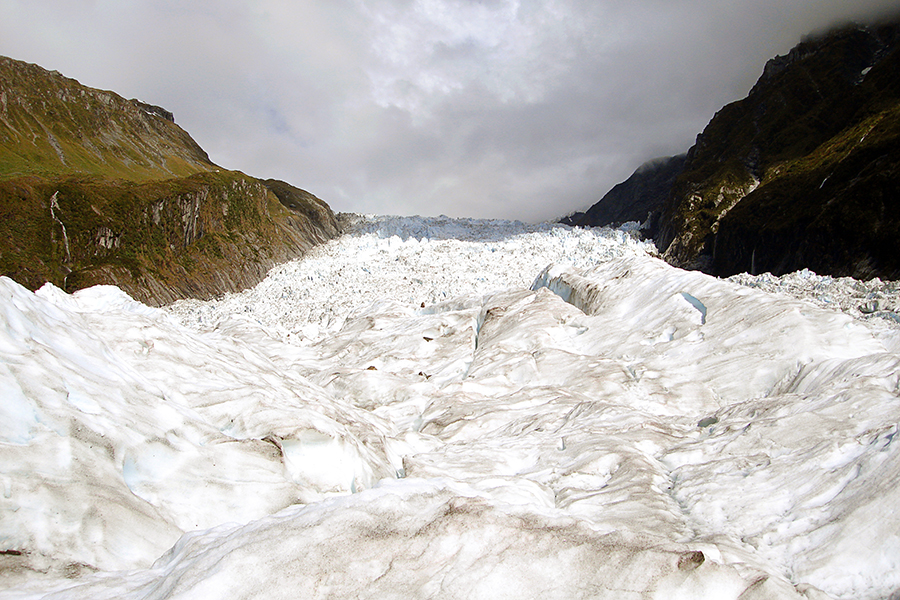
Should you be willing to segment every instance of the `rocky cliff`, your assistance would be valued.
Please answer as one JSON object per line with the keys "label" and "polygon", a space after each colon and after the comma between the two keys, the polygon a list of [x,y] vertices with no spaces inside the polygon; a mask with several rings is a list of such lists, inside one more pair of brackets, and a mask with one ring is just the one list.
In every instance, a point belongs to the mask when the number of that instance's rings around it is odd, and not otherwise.
{"label": "rocky cliff", "polygon": [[747,97],[721,109],[698,137],[664,207],[657,244],[667,260],[678,265],[726,276],[740,271],[783,273],[806,267],[823,274],[900,279],[900,254],[897,250],[900,227],[900,23],[867,26],[849,26],[803,42],[786,55],[772,59]]}
{"label": "rocky cliff", "polygon": [[642,165],[625,181],[616,185],[595,204],[584,212],[577,212],[560,220],[564,224],[589,227],[617,226],[630,221],[645,223],[648,235],[655,236],[659,214],[673,187],[675,180],[684,168],[686,154],[678,156],[654,159]]}
{"label": "rocky cliff", "polygon": [[277,180],[264,181],[218,167],[165,109],[89,87],[40,67],[0,57],[0,272],[33,289],[48,281],[69,291],[100,283],[116,284],[136,298],[155,305],[186,297],[205,298],[255,285],[274,264],[300,255],[309,248],[338,234],[338,224],[326,203],[309,193]]}

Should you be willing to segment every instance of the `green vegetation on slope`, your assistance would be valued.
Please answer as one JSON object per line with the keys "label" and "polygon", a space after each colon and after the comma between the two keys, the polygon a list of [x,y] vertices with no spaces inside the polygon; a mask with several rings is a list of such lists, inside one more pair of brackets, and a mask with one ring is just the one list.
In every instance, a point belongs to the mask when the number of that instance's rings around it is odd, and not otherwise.
{"label": "green vegetation on slope", "polygon": [[35,65],[0,57],[0,178],[28,175],[50,176],[76,173],[123,179],[139,182],[183,176],[218,169],[194,140],[170,119],[171,115],[162,109],[134,100],[126,100],[114,93],[88,88],[73,80]]}
{"label": "green vegetation on slope", "polygon": [[900,237],[900,103],[867,118],[830,139],[813,152],[775,168],[766,183],[746,197],[720,221],[711,268],[715,274],[730,275],[739,272],[770,272],[781,274],[804,268],[837,276],[900,278],[900,254],[897,250]]}
{"label": "green vegetation on slope", "polygon": [[900,25],[889,24],[868,28],[851,26],[802,43],[786,56],[773,59],[747,98],[724,107],[711,121],[689,153],[685,170],[678,179],[664,211],[658,245],[674,264],[697,267],[721,275],[744,270],[783,272],[809,266],[823,273],[863,276],[900,274],[900,264],[882,252],[885,232],[896,229],[890,214],[867,225],[860,221],[874,216],[863,195],[884,197],[884,210],[897,214],[889,190],[893,180],[888,176],[900,158],[897,113],[900,108],[900,66],[897,53]]}
{"label": "green vegetation on slope", "polygon": [[219,169],[165,110],[89,87],[36,66],[0,57],[0,273],[34,289],[48,281],[70,292],[97,283],[115,283],[142,301],[159,304],[183,297],[207,297],[256,284],[273,264],[296,256],[337,233],[337,225],[329,206],[314,196],[283,182],[258,180],[241,173]]}

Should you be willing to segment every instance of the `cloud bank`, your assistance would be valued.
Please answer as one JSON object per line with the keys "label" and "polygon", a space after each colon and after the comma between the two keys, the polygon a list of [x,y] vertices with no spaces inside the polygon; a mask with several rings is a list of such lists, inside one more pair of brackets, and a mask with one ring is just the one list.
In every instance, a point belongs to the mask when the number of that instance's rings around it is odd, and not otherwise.
{"label": "cloud bank", "polygon": [[318,2],[210,0],[0,0],[0,54],[52,68],[89,85],[166,107],[218,164],[260,177],[278,177],[311,191],[340,211],[509,218],[536,222],[588,207],[645,160],[686,150],[719,107],[745,96],[770,57],[786,52],[807,34],[847,20],[872,20],[895,10],[896,1],[766,0],[331,0]]}

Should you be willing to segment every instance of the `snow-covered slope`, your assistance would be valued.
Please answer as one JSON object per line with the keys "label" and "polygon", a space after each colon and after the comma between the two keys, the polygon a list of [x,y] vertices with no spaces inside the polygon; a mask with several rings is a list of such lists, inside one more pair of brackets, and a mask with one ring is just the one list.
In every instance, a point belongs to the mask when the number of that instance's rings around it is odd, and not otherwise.
{"label": "snow-covered slope", "polygon": [[900,417],[900,342],[894,285],[827,280],[810,274],[724,281],[666,266],[627,231],[575,230],[558,226],[468,220],[360,217],[351,233],[277,269],[255,289],[210,303],[182,302],[163,310],[147,308],[113,288],[93,288],[69,296],[49,286],[34,294],[1,278],[0,387],[0,598],[751,598],[888,598],[900,589],[900,456],[895,438]]}

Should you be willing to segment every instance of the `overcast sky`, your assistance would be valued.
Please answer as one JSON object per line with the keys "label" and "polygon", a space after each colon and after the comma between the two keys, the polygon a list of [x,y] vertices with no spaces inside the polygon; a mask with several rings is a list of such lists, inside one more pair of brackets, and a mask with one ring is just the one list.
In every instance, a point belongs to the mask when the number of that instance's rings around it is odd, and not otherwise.
{"label": "overcast sky", "polygon": [[848,19],[866,19],[898,7],[896,0],[193,0],[0,0],[0,54],[57,70],[87,85],[166,107],[219,165],[264,178],[279,178],[315,193],[338,211],[512,218],[537,222],[588,207],[648,159],[684,152],[720,107],[745,96],[770,57],[786,52],[808,33]]}

